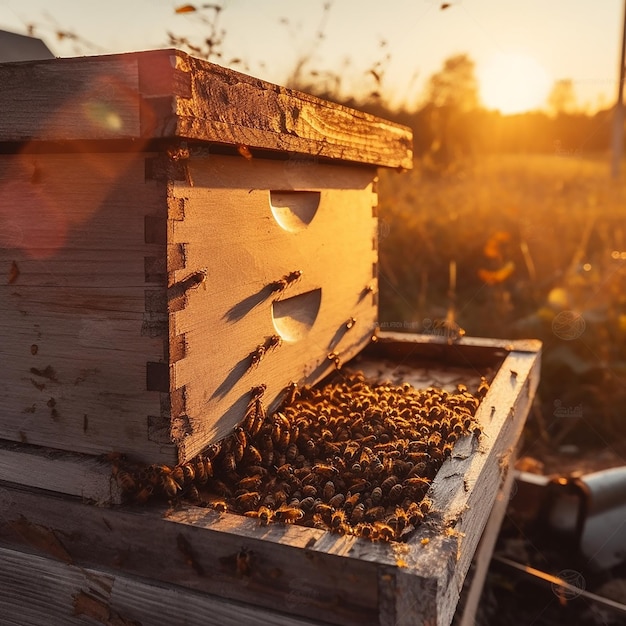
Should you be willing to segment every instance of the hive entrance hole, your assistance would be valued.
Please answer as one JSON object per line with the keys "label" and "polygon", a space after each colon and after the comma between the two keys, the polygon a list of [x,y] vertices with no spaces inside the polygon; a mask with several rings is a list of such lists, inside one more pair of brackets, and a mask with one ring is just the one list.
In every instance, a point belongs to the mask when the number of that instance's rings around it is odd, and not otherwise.
{"label": "hive entrance hole", "polygon": [[272,317],[275,330],[283,340],[293,342],[303,338],[309,331],[313,325],[318,315],[321,302],[321,287],[289,298],[274,301],[272,305]]}

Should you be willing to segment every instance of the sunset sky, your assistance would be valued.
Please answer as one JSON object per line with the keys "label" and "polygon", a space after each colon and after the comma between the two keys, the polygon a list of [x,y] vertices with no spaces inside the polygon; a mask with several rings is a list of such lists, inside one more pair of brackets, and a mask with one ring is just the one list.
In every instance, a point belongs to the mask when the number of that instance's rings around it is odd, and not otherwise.
{"label": "sunset sky", "polygon": [[[383,60],[382,91],[393,104],[417,105],[429,76],[440,68],[445,58],[457,53],[468,53],[476,63],[484,105],[510,112],[543,107],[548,91],[556,79],[572,79],[579,105],[592,109],[613,104],[617,89],[617,74],[624,0],[452,0],[445,9],[436,0],[336,0],[332,2],[323,29],[325,37],[320,43],[315,37],[324,15],[323,0],[211,0],[223,6],[218,26],[225,29],[223,66],[236,57],[244,61],[232,68],[284,85],[299,56],[312,55],[308,68],[318,70],[317,81],[324,81],[324,71],[341,75],[342,96],[361,95],[377,88],[373,75],[367,71]],[[168,47],[167,30],[200,43],[208,32],[196,13],[175,15],[174,9],[185,2],[169,0],[0,0],[0,28],[25,33],[28,24],[35,24],[37,33],[58,56],[121,52]],[[93,45],[57,40],[55,30],[72,31]]]}

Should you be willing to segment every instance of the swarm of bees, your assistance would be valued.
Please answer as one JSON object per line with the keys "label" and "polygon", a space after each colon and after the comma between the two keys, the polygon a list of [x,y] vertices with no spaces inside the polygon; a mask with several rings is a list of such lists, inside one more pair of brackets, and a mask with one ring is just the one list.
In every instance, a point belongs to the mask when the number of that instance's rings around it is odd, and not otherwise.
{"label": "swarm of bees", "polygon": [[474,417],[481,398],[490,387],[484,378],[478,392],[472,395],[463,384],[453,393],[432,387],[419,391],[408,384],[370,383],[359,373],[348,374],[337,372],[333,381],[320,387],[289,385],[281,406],[272,414],[267,413],[263,404],[264,384],[253,388],[244,419],[230,436],[209,448],[190,462],[173,467],[158,464],[139,469],[118,458],[114,464],[114,476],[130,500],[142,503],[153,497],[186,498],[197,504],[256,518],[262,526],[272,523],[297,524],[379,541],[405,540],[422,522],[432,505],[426,494],[437,472],[458,439],[466,435],[480,436],[481,429]]}

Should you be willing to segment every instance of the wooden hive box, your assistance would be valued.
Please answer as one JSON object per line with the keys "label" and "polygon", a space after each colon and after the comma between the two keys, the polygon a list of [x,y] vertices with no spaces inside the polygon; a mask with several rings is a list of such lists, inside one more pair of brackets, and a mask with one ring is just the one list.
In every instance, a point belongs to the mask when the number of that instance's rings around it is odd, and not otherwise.
{"label": "wooden hive box", "polygon": [[[448,626],[453,619],[466,574],[481,543],[467,602],[474,609],[513,482],[512,466],[518,441],[539,380],[539,343],[464,338],[452,346],[443,338],[380,333],[379,341],[350,362],[372,377],[452,388],[461,380],[473,385],[482,374],[490,378],[491,386],[476,415],[484,431],[480,438],[468,437],[456,443],[452,456],[442,465],[428,493],[434,508],[407,542],[374,543],[355,536],[342,536],[313,528],[275,524],[260,526],[257,520],[187,504],[102,507],[85,502],[85,498],[99,497],[106,489],[92,476],[90,483],[75,481],[76,497],[54,495],[55,482],[69,473],[92,472],[93,466],[70,454],[47,459],[49,477],[40,490],[26,488],[10,457],[0,454],[0,603],[9,622],[35,626],[51,619],[63,624],[80,624],[89,618],[103,624],[136,625],[184,623],[193,626],[233,624],[296,626],[410,626],[421,624]],[[22,468],[43,468],[43,458],[23,452]],[[472,612],[462,623],[473,623]]]}
{"label": "wooden hive box", "polygon": [[[208,64],[173,50],[0,66],[4,122],[0,130],[0,258],[6,278],[0,286],[0,336],[3,346],[0,381],[0,605],[9,622],[35,624],[52,619],[59,623],[152,624],[406,625],[450,623],[470,564],[492,511],[501,517],[513,477],[509,468],[539,380],[540,343],[377,333],[376,168],[411,166],[410,132],[405,128]],[[379,543],[297,526],[259,526],[256,520],[187,504],[100,506],[120,501],[105,453],[122,452],[143,463],[177,464],[233,431],[257,385],[266,384],[265,398],[275,404],[288,384],[318,382],[340,362],[376,378],[452,388],[459,382],[476,385],[483,375],[492,383],[476,414],[484,435],[459,440],[430,487],[433,511],[406,543]],[[493,544],[493,528],[483,540],[488,555]]]}
{"label": "wooden hive box", "polygon": [[96,455],[113,451],[127,453],[148,464],[184,462],[230,432],[243,415],[253,387],[266,384],[266,398],[274,401],[289,382],[315,382],[334,367],[330,352],[344,361],[358,353],[372,337],[376,322],[376,166],[411,167],[411,134],[406,128],[218,67],[173,50],[0,65],[2,120],[0,131],[0,252],[4,278],[0,287],[0,339],[4,353],[0,373],[1,439]]}

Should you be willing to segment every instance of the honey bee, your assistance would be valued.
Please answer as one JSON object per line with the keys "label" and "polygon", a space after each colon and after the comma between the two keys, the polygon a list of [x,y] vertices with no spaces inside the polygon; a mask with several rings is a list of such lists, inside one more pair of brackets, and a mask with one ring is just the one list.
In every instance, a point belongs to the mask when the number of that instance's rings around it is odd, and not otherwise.
{"label": "honey bee", "polygon": [[262,525],[267,525],[273,520],[274,514],[273,510],[265,506],[261,506],[258,511],[258,517]]}
{"label": "honey bee", "polygon": [[247,160],[252,160],[253,156],[251,151],[249,147],[243,144],[238,144],[237,146],[237,150],[239,154]]}
{"label": "honey bee", "polygon": [[344,505],[344,509],[348,510],[352,510],[359,502],[361,498],[361,493],[355,493],[347,492],[346,497]]}
{"label": "honey bee", "polygon": [[181,465],[174,467],[171,474],[172,479],[175,480],[181,489],[187,485],[188,483],[185,478],[185,474]]}
{"label": "honey bee", "polygon": [[258,506],[260,499],[260,494],[257,492],[247,492],[240,495],[235,498],[235,504],[237,508],[244,511],[248,511]]}
{"label": "honey bee", "polygon": [[324,486],[322,493],[324,500],[328,502],[335,494],[336,490],[335,485],[332,481],[327,481]]}
{"label": "honey bee", "polygon": [[397,506],[393,514],[389,516],[384,520],[386,524],[390,526],[393,530],[397,537],[409,524],[409,519],[405,511]]}
{"label": "honey bee", "polygon": [[120,469],[115,465],[113,469],[113,474],[118,484],[122,491],[127,493],[135,491],[137,488],[137,484],[132,474],[124,469]]}
{"label": "honey bee", "polygon": [[247,409],[242,424],[243,428],[249,433],[251,437],[256,437],[259,433],[262,427],[264,419],[259,413],[257,405],[258,403],[260,406],[260,400],[252,400]]}
{"label": "honey bee", "polygon": [[241,548],[236,556],[236,569],[238,574],[244,576],[250,576],[252,572],[253,553],[243,548]]}
{"label": "honey bee", "polygon": [[361,453],[359,460],[360,466],[364,469],[368,468],[374,455],[372,451],[369,447],[366,446],[362,448]]}
{"label": "honey bee", "polygon": [[335,476],[339,473],[337,468],[331,465],[319,463],[314,465],[311,469],[313,473],[322,477],[329,478]]}
{"label": "honey bee", "polygon": [[172,498],[175,497],[180,489],[180,485],[174,480],[170,474],[163,474],[161,477],[161,487],[163,491],[167,496]]}
{"label": "honey bee", "polygon": [[411,502],[406,510],[406,515],[409,522],[412,526],[416,527],[420,524],[424,517],[424,514],[421,510],[419,504],[415,502]]}
{"label": "honey bee", "polygon": [[373,506],[365,511],[365,520],[372,522],[378,520],[382,520],[385,514],[386,510],[385,506]]}
{"label": "honey bee", "polygon": [[372,524],[368,523],[358,523],[353,529],[354,534],[360,537],[367,539],[373,539],[374,535],[374,528]]}
{"label": "honey bee", "polygon": [[265,355],[266,349],[264,345],[259,345],[249,354],[249,367],[253,367],[259,364],[259,363]]}
{"label": "honey bee", "polygon": [[244,512],[244,516],[258,519],[261,525],[266,526],[272,521],[274,517],[274,513],[272,509],[266,506],[262,505],[256,511],[254,509]]}
{"label": "honey bee", "polygon": [[265,344],[265,348],[266,352],[275,348],[276,348],[281,345],[282,341],[281,337],[278,335],[271,335],[267,340]]}
{"label": "honey bee", "polygon": [[154,491],[154,486],[151,484],[147,484],[141,488],[137,493],[134,498],[136,502],[142,504],[146,502],[153,495]]}
{"label": "honey bee", "polygon": [[346,522],[346,515],[344,511],[340,510],[335,510],[331,513],[330,520],[330,528],[335,529],[345,526]]}
{"label": "honey bee", "polygon": [[439,433],[435,432],[434,432],[429,436],[428,441],[428,446],[433,446],[438,447],[441,443],[441,437]]}
{"label": "honey bee", "polygon": [[266,390],[266,386],[265,384],[261,384],[261,385],[256,386],[251,389],[252,400],[256,400],[261,398]]}
{"label": "honey bee", "polygon": [[291,405],[295,403],[299,396],[299,390],[296,382],[290,382],[286,390],[286,394],[284,404]]}
{"label": "honey bee", "polygon": [[360,444],[355,441],[348,441],[344,449],[344,454],[345,458],[349,461],[353,460],[356,455],[360,449]]}
{"label": "honey bee", "polygon": [[284,479],[282,480],[287,480],[292,477],[293,473],[293,468],[291,464],[287,463],[281,465],[276,468],[276,472],[279,478]]}
{"label": "honey bee", "polygon": [[151,465],[148,469],[150,473],[153,484],[160,482],[162,476],[167,475],[171,475],[172,471],[172,468],[166,465],[160,464],[155,465]]}
{"label": "honey bee", "polygon": [[206,455],[199,457],[200,462],[204,465],[204,470],[208,478],[211,478],[213,475],[213,466],[211,458],[207,455]]}
{"label": "honey bee", "polygon": [[218,512],[224,512],[228,511],[228,505],[226,501],[221,499],[211,499],[208,503],[209,506]]}
{"label": "honey bee", "polygon": [[263,480],[260,476],[255,475],[253,476],[245,477],[241,479],[237,482],[237,487],[242,490],[249,491],[254,491],[258,490],[261,485]]}
{"label": "honey bee", "polygon": [[365,286],[361,292],[360,297],[360,299],[362,299],[369,294],[373,293],[374,291],[374,286],[371,284],[369,284]]}
{"label": "honey bee", "polygon": [[272,493],[266,493],[265,497],[263,499],[261,505],[273,509],[277,506],[274,496]]}
{"label": "honey bee", "polygon": [[489,383],[488,383],[486,378],[483,376],[481,376],[481,381],[478,387],[477,391],[477,395],[481,398],[485,396],[490,387]]}
{"label": "honey bee", "polygon": [[339,354],[336,352],[331,352],[327,355],[327,359],[333,362],[336,368],[336,369],[340,369],[341,365],[341,360]]}
{"label": "honey bee", "polygon": [[334,509],[329,505],[321,502],[314,505],[314,512],[321,517],[321,518],[328,526],[330,523]]}
{"label": "honey bee", "polygon": [[348,330],[352,328],[355,324],[356,322],[356,318],[352,317],[350,317],[345,324],[346,329]]}
{"label": "honey bee", "polygon": [[303,511],[308,512],[312,511],[316,503],[315,498],[312,496],[307,496],[309,497],[304,497],[300,502],[300,507]]}
{"label": "honey bee", "polygon": [[186,496],[191,502],[196,503],[201,503],[200,495],[196,486],[192,484],[188,487],[186,492]]}
{"label": "honey bee", "polygon": [[387,524],[383,522],[378,521],[373,524],[374,528],[373,537],[378,540],[385,541],[391,541],[396,538],[396,534],[393,528]]}
{"label": "honey bee", "polygon": [[268,475],[268,471],[265,467],[258,465],[248,465],[245,469],[245,474],[249,476],[260,476],[264,477]]}
{"label": "honey bee", "polygon": [[364,503],[358,503],[353,509],[350,516],[350,522],[353,526],[359,523],[363,520],[365,516],[365,512],[366,512]]}
{"label": "honey bee", "polygon": [[382,499],[383,495],[383,492],[381,487],[377,486],[378,487],[373,488],[370,494],[372,501],[375,505],[378,505]]}
{"label": "honey bee", "polygon": [[231,450],[227,452],[224,456],[222,460],[222,468],[226,473],[235,472],[237,467],[236,457],[235,456],[235,452]]}
{"label": "honey bee", "polygon": [[304,512],[299,508],[290,507],[285,505],[281,505],[274,513],[274,517],[278,522],[285,523],[293,523],[299,520],[304,516]]}
{"label": "honey bee", "polygon": [[402,498],[403,492],[403,486],[400,484],[395,484],[389,491],[387,497],[389,502],[392,503],[398,502]]}
{"label": "honey bee", "polygon": [[256,447],[252,445],[248,445],[245,455],[245,460],[253,466],[262,464],[262,455]]}
{"label": "honey bee", "polygon": [[203,485],[207,483],[209,476],[207,472],[206,466],[201,456],[196,456],[191,462],[184,464],[182,468],[185,478],[185,484],[189,484],[195,481],[200,485]]}
{"label": "honey bee", "polygon": [[190,152],[186,142],[182,142],[178,145],[173,145],[168,147],[167,152],[169,158],[174,161],[185,160],[190,158]]}
{"label": "honey bee", "polygon": [[432,506],[432,501],[426,498],[424,498],[419,504],[419,508],[423,515],[425,515],[431,510]]}
{"label": "honey bee", "polygon": [[345,501],[345,495],[341,493],[337,493],[328,500],[328,504],[332,507],[336,509],[338,509],[342,507]]}
{"label": "honey bee", "polygon": [[273,442],[279,449],[286,449],[290,442],[290,423],[283,413],[279,412],[274,417],[271,434]]}
{"label": "honey bee", "polygon": [[299,452],[298,447],[295,443],[290,443],[286,451],[286,459],[289,461],[294,461],[298,455]]}
{"label": "honey bee", "polygon": [[359,493],[364,491],[368,489],[371,485],[371,483],[365,479],[357,479],[350,484],[350,493]]}
{"label": "honey bee", "polygon": [[427,488],[430,486],[430,480],[420,477],[412,477],[404,480],[403,482],[404,486],[410,487]]}
{"label": "honey bee", "polygon": [[378,475],[383,473],[385,471],[385,467],[383,463],[377,455],[373,455],[371,462],[371,470],[374,475]]}
{"label": "honey bee", "polygon": [[307,484],[302,487],[302,494],[306,497],[313,497],[313,498],[317,497],[318,493],[318,489],[316,485],[312,484]]}
{"label": "honey bee", "polygon": [[246,434],[244,429],[240,427],[237,427],[234,432],[233,439],[233,450],[235,457],[236,462],[239,463],[243,459],[248,443]]}
{"label": "honey bee", "polygon": [[281,291],[285,289],[291,284],[299,279],[302,275],[302,270],[295,270],[285,275],[280,279],[269,284],[269,286],[272,292]]}
{"label": "honey bee", "polygon": [[274,458],[274,453],[273,442],[270,434],[269,433],[265,436],[264,436],[261,442],[261,449],[260,451],[262,459],[262,464],[267,467],[273,466]]}

